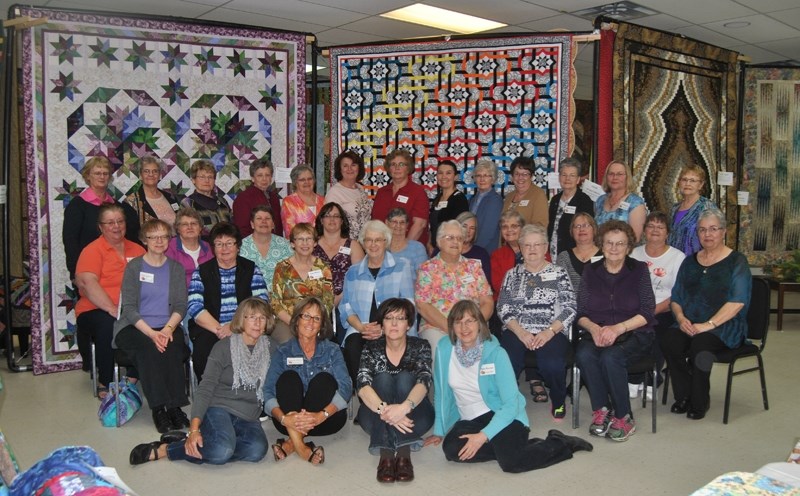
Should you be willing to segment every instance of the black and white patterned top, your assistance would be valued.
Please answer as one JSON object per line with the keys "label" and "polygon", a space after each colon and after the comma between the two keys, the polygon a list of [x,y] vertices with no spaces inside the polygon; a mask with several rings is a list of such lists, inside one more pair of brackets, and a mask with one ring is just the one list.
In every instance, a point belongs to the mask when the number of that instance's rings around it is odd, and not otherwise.
{"label": "black and white patterned top", "polygon": [[521,263],[507,272],[501,288],[497,304],[498,315],[504,324],[515,319],[526,331],[536,334],[546,329],[556,320],[561,321],[564,327],[562,332],[569,337],[569,331],[576,314],[576,297],[570,278],[565,269],[549,262],[541,271],[534,273],[528,271]]}
{"label": "black and white patterned top", "polygon": [[391,363],[386,355],[386,338],[382,337],[376,340],[366,342],[362,351],[356,383],[357,390],[372,384],[373,378],[380,373],[387,373],[395,375],[403,371],[409,372],[415,376],[417,384],[423,384],[429,391],[432,383],[432,355],[430,346],[427,340],[408,335],[405,353],[397,366]]}

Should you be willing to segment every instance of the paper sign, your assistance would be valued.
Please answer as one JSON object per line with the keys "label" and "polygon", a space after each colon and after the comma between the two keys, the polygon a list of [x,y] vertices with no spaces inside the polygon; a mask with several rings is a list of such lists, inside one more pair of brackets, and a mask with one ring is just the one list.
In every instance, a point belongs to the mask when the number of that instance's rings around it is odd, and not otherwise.
{"label": "paper sign", "polygon": [[741,206],[745,206],[749,204],[749,192],[747,191],[738,191],[737,194],[737,205]]}
{"label": "paper sign", "polygon": [[719,186],[733,186],[733,172],[718,171],[717,182]]}
{"label": "paper sign", "polygon": [[592,201],[596,201],[599,197],[605,194],[605,192],[602,187],[598,184],[589,180],[585,180],[582,186],[582,191],[588,195],[592,200]]}
{"label": "paper sign", "polygon": [[275,184],[291,184],[291,179],[290,175],[291,169],[287,168],[275,168]]}
{"label": "paper sign", "polygon": [[550,172],[547,176],[548,185],[548,189],[561,189],[560,183],[559,180],[559,176],[557,172]]}

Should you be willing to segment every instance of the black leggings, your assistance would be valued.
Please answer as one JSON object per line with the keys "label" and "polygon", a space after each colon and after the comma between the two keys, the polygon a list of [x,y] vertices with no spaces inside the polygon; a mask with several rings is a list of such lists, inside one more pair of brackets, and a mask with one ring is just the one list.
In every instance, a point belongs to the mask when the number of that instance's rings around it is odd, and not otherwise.
{"label": "black leggings", "polygon": [[[285,412],[298,412],[304,409],[309,412],[319,412],[331,402],[338,388],[338,384],[332,375],[324,372],[319,374],[309,382],[307,391],[304,392],[303,382],[297,372],[289,370],[281,374],[276,383],[276,398],[281,409]],[[347,422],[347,409],[342,409],[333,414],[326,420],[307,433],[311,436],[323,436],[337,433]],[[281,424],[279,419],[273,417],[272,421],[276,429],[283,434],[288,434],[286,427]]]}

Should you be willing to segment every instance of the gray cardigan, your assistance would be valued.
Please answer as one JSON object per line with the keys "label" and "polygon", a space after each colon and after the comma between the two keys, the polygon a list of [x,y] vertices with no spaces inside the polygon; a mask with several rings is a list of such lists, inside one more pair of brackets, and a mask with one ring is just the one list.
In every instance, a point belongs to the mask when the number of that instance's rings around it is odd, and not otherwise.
{"label": "gray cardigan", "polygon": [[[114,322],[112,346],[116,348],[115,340],[118,333],[127,326],[132,326],[142,318],[139,311],[140,305],[141,283],[139,277],[144,257],[138,257],[131,260],[125,268],[121,290],[120,302],[121,306],[118,320]],[[181,317],[185,316],[187,308],[187,293],[185,275],[185,270],[182,265],[167,257],[170,277],[169,284],[169,303],[170,313],[179,313]]]}

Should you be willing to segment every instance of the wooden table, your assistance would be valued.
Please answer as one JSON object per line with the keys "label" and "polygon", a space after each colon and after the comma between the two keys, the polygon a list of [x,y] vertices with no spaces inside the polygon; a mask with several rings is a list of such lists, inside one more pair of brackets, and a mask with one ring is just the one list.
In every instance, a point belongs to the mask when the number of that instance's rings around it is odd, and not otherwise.
{"label": "wooden table", "polygon": [[789,281],[783,281],[772,278],[767,278],[771,289],[777,290],[778,294],[777,319],[777,330],[782,330],[783,317],[784,311],[784,292],[800,292],[800,283]]}

